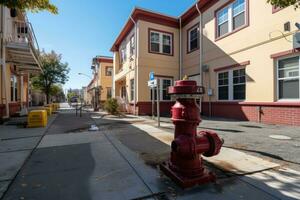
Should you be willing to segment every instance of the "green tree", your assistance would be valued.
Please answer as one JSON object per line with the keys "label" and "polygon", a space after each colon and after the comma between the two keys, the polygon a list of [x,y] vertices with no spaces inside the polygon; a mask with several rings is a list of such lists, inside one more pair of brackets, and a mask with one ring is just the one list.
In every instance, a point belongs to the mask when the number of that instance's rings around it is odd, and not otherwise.
{"label": "green tree", "polygon": [[65,96],[64,93],[62,86],[58,84],[56,84],[52,86],[50,90],[50,95],[51,97],[55,97],[57,101],[59,101],[63,100]]}
{"label": "green tree", "polygon": [[300,5],[300,0],[267,0],[268,3],[270,3],[276,7],[278,7],[282,8],[287,7],[292,5],[296,7],[294,8],[298,8]]}
{"label": "green tree", "polygon": [[42,52],[40,57],[41,59],[42,66],[43,72],[39,75],[32,78],[32,83],[34,87],[34,88],[39,89],[43,92],[44,92],[46,96],[47,104],[48,104],[50,99],[51,93],[51,89],[53,89],[53,85],[60,84],[65,84],[68,80],[68,74],[70,70],[67,63],[62,63],[61,58],[62,60],[62,58],[61,54],[58,54],[53,51],[49,53]]}
{"label": "green tree", "polygon": [[71,98],[77,96],[75,92],[71,92],[69,91],[67,95],[67,98],[70,103]]}
{"label": "green tree", "polygon": [[57,14],[58,12],[58,8],[48,0],[0,0],[0,4],[4,5],[9,8],[15,8],[23,11],[28,10],[32,11],[33,12],[38,12],[44,10],[46,10],[54,14]]}

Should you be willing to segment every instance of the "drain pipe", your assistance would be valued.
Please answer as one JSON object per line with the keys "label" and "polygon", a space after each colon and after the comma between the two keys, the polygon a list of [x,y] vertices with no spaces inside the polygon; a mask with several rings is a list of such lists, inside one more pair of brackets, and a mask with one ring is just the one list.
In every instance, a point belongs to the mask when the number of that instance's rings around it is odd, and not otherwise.
{"label": "drain pipe", "polygon": [[[202,36],[203,32],[202,25],[202,14],[198,6],[198,3],[196,3],[196,8],[199,14],[199,45],[200,43],[199,50],[199,81],[201,86],[203,86],[203,81],[202,77],[203,75],[202,71],[203,71],[202,69],[203,61],[202,57],[203,53],[203,41],[202,43],[203,39]],[[202,113],[202,97],[200,97],[199,101],[200,113]]]}
{"label": "drain pipe", "polygon": [[2,4],[1,9],[1,57],[2,73],[2,77],[3,85],[2,83],[3,90],[2,103],[5,98],[5,106],[6,110],[4,118],[9,118],[9,109],[8,98],[7,89],[6,64],[6,51],[4,42],[5,32],[5,11],[6,11],[4,6]]}
{"label": "drain pipe", "polygon": [[179,53],[179,80],[183,79],[182,78],[182,21],[180,16],[179,21],[180,28],[179,31],[179,36],[180,42],[179,46],[180,44]]}
{"label": "drain pipe", "polygon": [[130,18],[134,24],[135,28],[135,32],[134,36],[135,42],[135,57],[134,66],[135,64],[134,71],[134,115],[138,114],[136,112],[137,96],[137,58],[138,46],[137,41],[138,43],[137,34],[137,24],[135,20],[133,18],[131,14],[130,17]]}

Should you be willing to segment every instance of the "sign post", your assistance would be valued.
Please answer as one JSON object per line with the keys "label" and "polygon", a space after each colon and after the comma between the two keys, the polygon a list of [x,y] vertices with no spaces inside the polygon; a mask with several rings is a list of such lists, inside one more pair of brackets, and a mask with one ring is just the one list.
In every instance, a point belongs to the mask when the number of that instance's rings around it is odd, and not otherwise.
{"label": "sign post", "polygon": [[160,127],[160,101],[159,84],[157,79],[155,79],[155,77],[154,72],[150,72],[149,74],[149,78],[148,85],[151,89],[152,95],[152,119],[154,119],[155,99],[155,87],[157,91],[157,113],[158,127]]}

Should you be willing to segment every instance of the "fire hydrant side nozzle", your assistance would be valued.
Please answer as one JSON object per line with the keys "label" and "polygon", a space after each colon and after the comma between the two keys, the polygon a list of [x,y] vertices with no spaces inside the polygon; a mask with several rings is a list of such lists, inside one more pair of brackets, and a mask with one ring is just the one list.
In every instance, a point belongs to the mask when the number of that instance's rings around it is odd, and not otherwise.
{"label": "fire hydrant side nozzle", "polygon": [[171,145],[171,155],[169,161],[164,163],[160,167],[163,172],[184,188],[213,181],[217,178],[213,173],[207,171],[204,167],[201,155],[208,157],[215,156],[220,152],[223,142],[215,132],[211,131],[201,131],[197,133],[197,127],[201,121],[200,114],[200,109],[195,100],[204,94],[204,88],[197,85],[196,81],[185,80],[176,81],[175,86],[169,87],[168,92],[177,100],[171,111],[173,124],[175,125],[175,130],[174,139]]}

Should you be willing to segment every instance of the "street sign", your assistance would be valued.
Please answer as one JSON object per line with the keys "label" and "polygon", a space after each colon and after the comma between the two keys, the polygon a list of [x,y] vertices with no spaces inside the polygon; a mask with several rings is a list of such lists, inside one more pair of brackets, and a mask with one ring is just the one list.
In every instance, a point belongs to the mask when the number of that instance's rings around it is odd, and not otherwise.
{"label": "street sign", "polygon": [[149,75],[149,80],[151,81],[155,80],[154,72],[150,72]]}
{"label": "street sign", "polygon": [[152,80],[148,81],[148,87],[155,88],[153,87],[157,87],[157,79]]}

